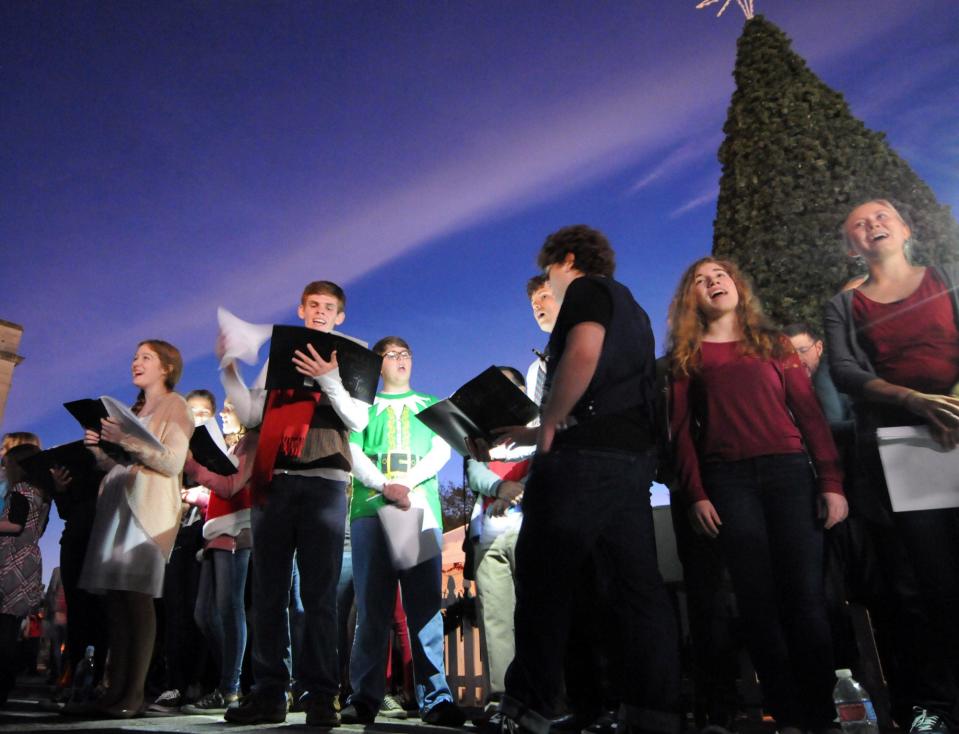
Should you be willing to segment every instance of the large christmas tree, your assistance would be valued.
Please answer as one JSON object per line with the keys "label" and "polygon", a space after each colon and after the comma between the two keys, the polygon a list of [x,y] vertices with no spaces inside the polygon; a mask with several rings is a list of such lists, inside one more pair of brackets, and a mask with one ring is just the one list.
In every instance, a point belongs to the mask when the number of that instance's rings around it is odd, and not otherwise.
{"label": "large christmas tree", "polygon": [[842,95],[826,86],[791,48],[788,36],[760,15],[747,20],[738,44],[734,75],[736,83],[724,129],[726,137],[719,151],[722,173],[714,232],[714,255],[735,260],[751,277],[771,319],[781,325],[800,320],[820,324],[822,306],[857,269],[841,242],[838,226],[854,205],[872,198],[890,199],[913,225],[915,260],[928,263],[955,259],[959,245],[959,226],[947,207],[939,204],[931,190],[889,146],[883,134],[871,131],[852,115]]}

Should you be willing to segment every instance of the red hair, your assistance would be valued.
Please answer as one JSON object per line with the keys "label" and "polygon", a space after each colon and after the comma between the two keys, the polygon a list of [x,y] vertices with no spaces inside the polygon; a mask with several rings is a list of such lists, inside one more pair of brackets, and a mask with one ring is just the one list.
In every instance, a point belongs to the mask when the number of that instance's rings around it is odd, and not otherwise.
{"label": "red hair", "polygon": [[669,323],[668,346],[671,357],[671,370],[675,377],[687,377],[698,369],[701,361],[701,345],[707,326],[706,318],[699,308],[695,290],[696,271],[704,264],[712,263],[723,269],[732,278],[740,299],[736,309],[738,324],[743,335],[741,350],[743,354],[755,356],[763,360],[780,356],[786,351],[782,338],[768,323],[762,312],[760,304],[749,281],[733,262],[712,257],[704,257],[694,263],[684,272],[669,309]]}

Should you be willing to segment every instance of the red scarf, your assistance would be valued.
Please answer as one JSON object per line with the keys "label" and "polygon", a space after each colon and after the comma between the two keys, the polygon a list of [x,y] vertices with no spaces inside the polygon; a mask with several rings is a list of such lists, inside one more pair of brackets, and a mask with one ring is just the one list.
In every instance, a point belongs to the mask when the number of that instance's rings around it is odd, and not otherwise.
{"label": "red scarf", "polygon": [[296,389],[278,390],[269,391],[260,432],[260,437],[249,487],[257,503],[265,502],[267,490],[272,479],[276,461],[279,456],[299,457],[302,453],[315,409],[322,397],[322,393]]}

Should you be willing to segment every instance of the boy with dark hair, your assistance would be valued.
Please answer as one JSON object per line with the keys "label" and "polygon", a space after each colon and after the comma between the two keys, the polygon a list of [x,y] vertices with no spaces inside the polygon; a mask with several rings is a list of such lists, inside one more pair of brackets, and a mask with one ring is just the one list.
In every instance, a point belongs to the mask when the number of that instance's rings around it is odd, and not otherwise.
{"label": "boy with dark hair", "polygon": [[387,641],[399,580],[412,645],[414,678],[417,701],[424,723],[459,727],[466,718],[454,703],[445,675],[443,624],[441,614],[441,555],[437,555],[400,572],[394,566],[378,511],[389,502],[408,510],[414,497],[420,506],[426,505],[424,528],[430,526],[440,541],[442,521],[436,474],[450,458],[450,447],[414,416],[422,409],[436,402],[437,397],[411,390],[412,352],[406,340],[392,335],[380,340],[372,349],[384,357],[382,368],[383,386],[370,409],[367,427],[350,435],[354,480],[351,502],[351,538],[357,613],[356,634],[352,651],[350,676],[353,693],[341,714],[343,723],[372,724],[384,696]]}
{"label": "boy with dark hair", "polygon": [[595,553],[605,561],[601,567],[610,576],[607,586],[622,592],[617,604],[624,638],[620,732],[679,732],[678,699],[679,673],[676,622],[658,569],[649,492],[657,461],[654,436],[654,341],[648,318],[627,288],[611,278],[616,258],[604,234],[583,225],[560,229],[548,237],[538,257],[560,309],[547,349],[547,387],[533,464],[524,496],[524,518],[516,550],[516,656],[506,675],[506,694],[494,726],[511,721],[536,734],[547,734],[562,688],[564,646],[556,642],[567,639],[574,590],[570,582]]}
{"label": "boy with dark hair", "polygon": [[[240,724],[284,722],[287,711],[286,692],[290,682],[290,631],[287,613],[295,555],[300,574],[305,620],[299,682],[306,692],[302,700],[307,725],[328,727],[340,724],[333,702],[339,688],[336,642],[336,587],[341,568],[346,510],[345,487],[351,467],[349,432],[366,428],[369,406],[351,397],[342,384],[335,351],[328,362],[309,344],[305,351],[296,350],[292,360],[299,373],[314,380],[319,392],[301,389],[265,391],[266,366],[252,389],[245,387],[233,361],[224,368],[221,378],[241,424],[251,428],[260,424],[260,438],[250,484],[254,503],[251,513],[253,541],[253,669],[255,684],[253,691],[238,707],[227,709],[225,720]],[[314,281],[305,287],[297,313],[307,328],[329,333],[345,320],[345,295],[339,286],[328,281]],[[230,335],[224,334],[217,343],[218,357],[228,351]]]}

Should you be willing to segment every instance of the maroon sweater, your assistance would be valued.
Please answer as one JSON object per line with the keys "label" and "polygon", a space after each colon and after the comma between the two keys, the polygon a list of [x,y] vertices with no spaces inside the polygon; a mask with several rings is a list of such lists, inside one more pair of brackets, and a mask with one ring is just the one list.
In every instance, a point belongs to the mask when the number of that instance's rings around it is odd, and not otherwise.
{"label": "maroon sweater", "polygon": [[853,317],[861,336],[861,343],[878,376],[893,384],[929,393],[948,394],[959,379],[959,334],[948,289],[933,268],[927,268],[920,285],[914,293],[901,301],[890,303],[874,302],[857,289],[853,295]]}
{"label": "maroon sweater", "polygon": [[767,361],[739,354],[739,342],[703,342],[701,367],[689,378],[673,381],[670,420],[681,487],[690,503],[709,498],[701,482],[700,463],[741,460],[765,455],[799,453],[808,449],[815,466],[821,491],[842,494],[842,473],[835,445],[808,375],[795,353],[780,359]]}

